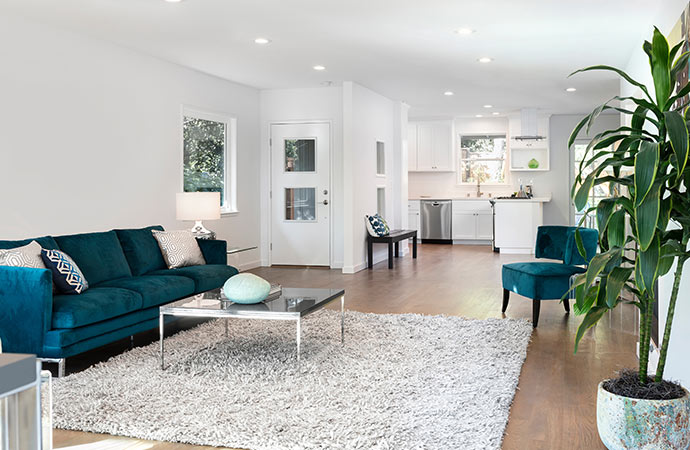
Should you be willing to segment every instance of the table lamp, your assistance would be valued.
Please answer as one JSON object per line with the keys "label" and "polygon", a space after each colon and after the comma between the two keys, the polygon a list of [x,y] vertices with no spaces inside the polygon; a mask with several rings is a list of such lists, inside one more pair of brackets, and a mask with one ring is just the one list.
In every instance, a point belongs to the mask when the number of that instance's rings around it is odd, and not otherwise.
{"label": "table lamp", "polygon": [[184,221],[195,221],[195,225],[190,229],[196,238],[214,239],[215,233],[205,228],[201,221],[206,220],[216,220],[221,218],[220,197],[220,192],[185,192],[176,194],[176,219]]}

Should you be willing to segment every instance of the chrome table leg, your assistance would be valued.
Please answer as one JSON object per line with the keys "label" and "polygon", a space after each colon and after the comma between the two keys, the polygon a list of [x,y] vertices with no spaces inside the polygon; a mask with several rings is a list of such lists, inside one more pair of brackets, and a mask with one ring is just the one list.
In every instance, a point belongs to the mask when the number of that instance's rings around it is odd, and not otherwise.
{"label": "chrome table leg", "polygon": [[341,344],[344,344],[344,321],[345,317],[344,308],[345,299],[344,294],[341,298]]}
{"label": "chrome table leg", "polygon": [[296,335],[297,355],[297,360],[299,366],[300,360],[300,354],[301,334],[301,318],[297,319]]}
{"label": "chrome table leg", "polygon": [[160,354],[161,370],[164,370],[165,366],[164,365],[164,316],[161,312],[161,314],[159,314],[159,332],[160,350]]}

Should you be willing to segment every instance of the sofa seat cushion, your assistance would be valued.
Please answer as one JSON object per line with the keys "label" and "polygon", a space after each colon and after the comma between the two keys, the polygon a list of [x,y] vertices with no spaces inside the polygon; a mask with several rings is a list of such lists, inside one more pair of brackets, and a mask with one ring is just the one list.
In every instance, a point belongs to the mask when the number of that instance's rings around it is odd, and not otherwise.
{"label": "sofa seat cushion", "polygon": [[163,226],[149,226],[149,227],[138,229],[121,229],[115,230],[131,270],[133,276],[139,276],[154,270],[161,270],[167,268],[157,241],[152,234],[152,230],[163,231]]}
{"label": "sofa seat cushion", "polygon": [[53,297],[52,329],[69,328],[76,328],[120,316],[142,308],[142,296],[136,292],[124,289],[111,287],[93,287],[79,295],[57,295]]}
{"label": "sofa seat cushion", "polygon": [[502,267],[502,276],[503,288],[529,298],[541,300],[554,299],[560,299],[569,290],[569,279],[574,274],[586,272],[584,268],[560,263],[548,262],[527,262],[507,264]]}
{"label": "sofa seat cushion", "polygon": [[234,267],[226,265],[216,264],[206,264],[208,265],[190,266],[173,269],[154,271],[145,276],[164,275],[171,275],[187,277],[195,281],[195,293],[203,292],[221,287],[229,278],[237,274],[238,270]]}
{"label": "sofa seat cushion", "polygon": [[126,258],[115,231],[90,233],[54,237],[60,249],[69,255],[79,267],[90,285],[95,285],[107,280],[127,277],[132,275]]}
{"label": "sofa seat cushion", "polygon": [[147,276],[131,277],[108,281],[100,284],[99,286],[108,287],[114,287],[131,290],[138,293],[142,296],[144,308],[156,306],[195,294],[195,284],[192,279],[183,276],[161,275],[156,276]]}

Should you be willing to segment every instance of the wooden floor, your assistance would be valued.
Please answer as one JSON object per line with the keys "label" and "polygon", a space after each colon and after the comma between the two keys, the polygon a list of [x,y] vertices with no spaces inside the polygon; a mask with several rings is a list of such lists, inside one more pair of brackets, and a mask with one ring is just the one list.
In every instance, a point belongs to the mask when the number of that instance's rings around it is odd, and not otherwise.
{"label": "wooden floor", "polygon": [[[605,449],[597,437],[595,413],[597,383],[622,368],[636,366],[636,315],[632,307],[621,308],[603,319],[601,323],[584,338],[577,355],[573,355],[573,342],[580,317],[566,315],[561,304],[553,300],[542,305],[539,327],[534,331],[507,426],[503,448],[519,450],[532,449]],[[408,256],[396,260],[395,270],[388,270],[385,261],[354,275],[343,275],[338,270],[286,268],[260,268],[251,272],[287,287],[343,287],[346,291],[346,308],[366,312],[444,314],[478,318],[501,317],[501,264],[531,259],[522,255],[498,255],[485,246],[420,245],[418,260],[413,260]],[[125,350],[130,342],[124,340],[68,360],[68,372],[80,370]],[[59,447],[103,441],[114,437],[56,430],[54,437],[55,446]],[[531,301],[513,294],[506,317],[531,318]],[[143,442],[120,438],[125,448],[181,449],[207,448],[168,443]],[[144,345],[157,339],[157,331],[152,331],[135,336],[135,345]],[[193,327],[193,321],[179,321],[175,328]]]}

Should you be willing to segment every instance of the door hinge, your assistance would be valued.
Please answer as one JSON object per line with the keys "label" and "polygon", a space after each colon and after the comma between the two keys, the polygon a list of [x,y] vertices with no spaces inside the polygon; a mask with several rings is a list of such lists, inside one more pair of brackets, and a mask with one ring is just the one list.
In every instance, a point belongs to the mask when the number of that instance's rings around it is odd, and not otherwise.
{"label": "door hinge", "polygon": [[271,244],[270,242],[269,247],[272,252],[272,243]]}

